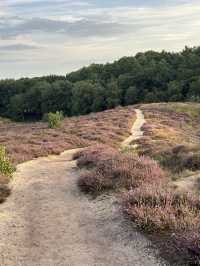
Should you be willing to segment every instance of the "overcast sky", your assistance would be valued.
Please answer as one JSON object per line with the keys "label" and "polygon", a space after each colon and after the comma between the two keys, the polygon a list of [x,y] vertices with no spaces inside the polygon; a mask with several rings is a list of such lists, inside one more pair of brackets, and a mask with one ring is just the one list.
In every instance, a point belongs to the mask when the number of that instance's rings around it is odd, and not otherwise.
{"label": "overcast sky", "polygon": [[170,51],[178,51],[183,49],[185,45],[192,46],[196,46],[200,45],[200,1],[192,0],[162,0],[82,0],[0,0],[0,78],[18,78],[24,76],[38,76],[50,74],[65,74],[71,71],[94,62],[97,63],[102,63],[115,60],[123,56],[133,55],[138,52],[152,49],[159,51],[164,49]]}

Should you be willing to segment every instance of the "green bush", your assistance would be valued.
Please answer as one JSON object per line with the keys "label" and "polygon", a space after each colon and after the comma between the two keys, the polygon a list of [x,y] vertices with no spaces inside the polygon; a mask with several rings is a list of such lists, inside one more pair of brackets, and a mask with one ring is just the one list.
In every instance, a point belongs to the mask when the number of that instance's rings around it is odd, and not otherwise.
{"label": "green bush", "polygon": [[5,147],[1,146],[0,147],[0,173],[7,176],[11,176],[15,169],[14,168],[7,157],[6,152],[6,151]]}
{"label": "green bush", "polygon": [[51,113],[53,112],[48,113],[48,124],[49,128],[57,128],[61,126],[61,121],[62,121],[64,117],[62,112],[57,111],[56,113]]}

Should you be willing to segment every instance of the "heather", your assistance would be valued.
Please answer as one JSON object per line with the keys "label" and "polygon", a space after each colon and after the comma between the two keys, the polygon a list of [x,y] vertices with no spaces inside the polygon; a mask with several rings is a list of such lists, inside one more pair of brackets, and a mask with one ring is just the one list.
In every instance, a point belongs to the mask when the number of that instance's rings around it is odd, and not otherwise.
{"label": "heather", "polygon": [[155,183],[158,180],[165,180],[166,178],[164,173],[157,163],[149,158],[144,156],[139,157],[130,153],[125,154],[118,151],[112,148],[106,146],[96,145],[98,146],[91,147],[80,153],[76,158],[78,157],[77,165],[82,168],[85,167],[86,169],[82,174],[80,178],[78,183],[81,189],[87,192],[93,193],[97,193],[112,189],[116,189],[119,190],[124,188],[127,189],[134,188],[138,187],[147,182]]}
{"label": "heather", "polygon": [[[160,249],[168,250],[167,258],[171,260],[178,260],[181,266],[184,260],[185,265],[198,265],[200,257],[200,240],[199,236],[200,224],[200,200],[199,196],[188,193],[181,193],[175,190],[167,173],[159,165],[156,161],[147,156],[139,156],[128,151],[122,153],[115,149],[105,145],[95,145],[77,153],[74,158],[77,159],[77,165],[82,169],[82,173],[78,181],[78,185],[82,191],[97,196],[102,193],[113,192],[117,193],[120,202],[121,202],[124,213],[142,230],[151,236],[152,240],[157,242],[157,235],[161,239],[167,239],[160,245]],[[183,147],[177,147],[174,152],[177,153],[185,151]],[[171,249],[166,245],[171,245]],[[170,257],[173,253],[174,258]]]}

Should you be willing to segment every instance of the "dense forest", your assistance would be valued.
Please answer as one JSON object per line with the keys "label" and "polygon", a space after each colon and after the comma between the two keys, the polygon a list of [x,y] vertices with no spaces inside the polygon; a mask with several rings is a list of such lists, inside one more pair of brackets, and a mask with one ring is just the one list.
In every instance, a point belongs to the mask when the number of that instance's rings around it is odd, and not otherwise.
{"label": "dense forest", "polygon": [[128,105],[143,102],[193,101],[200,101],[200,47],[190,48],[186,47],[181,53],[158,52],[150,51],[143,53],[139,53],[133,57],[125,57],[113,63],[101,64],[93,64],[89,67],[85,67],[75,72],[70,73],[65,76],[51,76],[36,78],[24,78],[17,80],[0,80],[0,116],[8,117],[17,120],[34,120],[41,119],[43,115],[49,112],[61,111],[68,116],[84,114],[92,112],[100,111],[120,105]]}

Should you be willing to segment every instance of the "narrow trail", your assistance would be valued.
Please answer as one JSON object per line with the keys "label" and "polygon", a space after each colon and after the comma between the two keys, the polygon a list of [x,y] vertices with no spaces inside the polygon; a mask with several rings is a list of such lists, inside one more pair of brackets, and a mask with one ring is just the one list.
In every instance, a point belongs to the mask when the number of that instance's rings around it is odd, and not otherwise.
{"label": "narrow trail", "polygon": [[121,147],[124,148],[132,148],[130,147],[136,148],[137,146],[137,144],[132,144],[134,141],[140,139],[143,135],[143,133],[142,128],[146,121],[145,120],[143,112],[139,109],[135,109],[136,115],[136,120],[133,125],[133,127],[131,129],[131,135],[126,139],[122,142]]}
{"label": "narrow trail", "polygon": [[4,204],[0,206],[0,266],[128,266],[167,265],[157,257],[156,250],[151,248],[151,243],[130,224],[123,216],[120,212],[117,202],[114,196],[108,195],[100,197],[95,200],[90,199],[80,192],[77,186],[77,181],[79,173],[76,167],[76,162],[71,160],[75,150],[65,152],[58,156],[50,156],[46,158],[41,158],[19,165],[15,174],[12,184],[13,190],[12,194]]}

